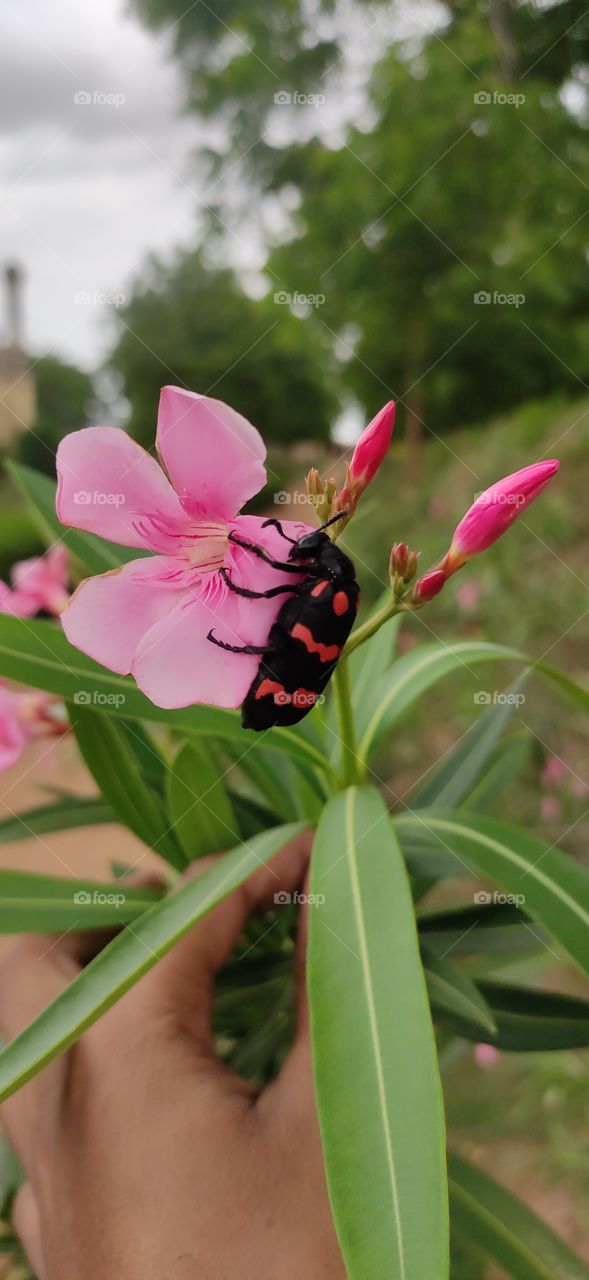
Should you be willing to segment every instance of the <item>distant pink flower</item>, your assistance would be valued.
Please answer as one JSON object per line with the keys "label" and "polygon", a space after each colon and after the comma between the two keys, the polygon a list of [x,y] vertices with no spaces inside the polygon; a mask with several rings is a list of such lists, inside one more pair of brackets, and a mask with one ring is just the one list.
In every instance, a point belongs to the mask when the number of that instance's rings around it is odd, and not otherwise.
{"label": "distant pink flower", "polygon": [[475,581],[470,581],[462,584],[458,589],[456,593],[456,601],[460,609],[466,613],[471,613],[475,611],[478,605],[480,599],[481,591],[480,585]]}
{"label": "distant pink flower", "polygon": [[42,691],[13,689],[0,681],[0,772],[9,768],[17,761],[27,745],[36,738],[45,733],[61,733],[67,729],[67,721],[59,699]]}
{"label": "distant pink flower", "polygon": [[390,401],[381,409],[364,430],[356,444],[350,464],[350,476],[364,488],[371,482],[382,463],[390,445],[394,427],[396,408],[395,401]]}
{"label": "distant pink flower", "polygon": [[483,1043],[477,1043],[474,1048],[474,1057],[477,1064],[485,1069],[489,1069],[496,1066],[500,1057],[500,1053],[494,1046]]}
{"label": "distant pink flower", "polygon": [[540,801],[540,811],[541,817],[544,822],[556,822],[560,820],[562,813],[561,805],[558,799],[552,795],[543,795]]}
{"label": "distant pink flower", "polygon": [[66,549],[58,544],[49,549],[43,556],[35,557],[16,563],[10,573],[11,585],[0,582],[0,612],[22,617],[31,617],[42,611],[58,616],[68,602],[69,594],[67,589],[68,575],[68,558]]}
{"label": "distant pink flower", "polygon": [[[57,514],[61,522],[122,544],[157,554],[131,561],[119,570],[83,581],[60,618],[70,643],[119,674],[132,673],[146,696],[161,707],[180,707],[200,702],[233,708],[241,704],[259,666],[259,656],[227,653],[206,638],[212,629],[219,640],[234,645],[264,645],[285,596],[251,601],[231,591],[220,571],[224,569],[234,585],[255,591],[298,582],[298,577],[273,569],[252,553],[227,540],[230,533],[255,544],[283,562],[290,548],[274,526],[263,528],[263,518],[234,514],[265,484],[265,448],[259,433],[245,418],[224,403],[172,386],[161,391],[156,443],[165,470],[120,428],[92,427],[69,434],[60,444],[57,456],[58,485]],[[285,521],[285,532],[299,538],[310,526]]]}
{"label": "distant pink flower", "polygon": [[467,560],[485,550],[496,541],[539,495],[559,468],[559,461],[551,460],[534,464],[502,479],[480,494],[456,528],[447,558],[447,568],[451,572],[458,568]]}
{"label": "distant pink flower", "polygon": [[541,782],[543,786],[552,786],[559,783],[563,778],[567,771],[566,767],[563,762],[557,756],[551,756],[546,760],[541,776]]}

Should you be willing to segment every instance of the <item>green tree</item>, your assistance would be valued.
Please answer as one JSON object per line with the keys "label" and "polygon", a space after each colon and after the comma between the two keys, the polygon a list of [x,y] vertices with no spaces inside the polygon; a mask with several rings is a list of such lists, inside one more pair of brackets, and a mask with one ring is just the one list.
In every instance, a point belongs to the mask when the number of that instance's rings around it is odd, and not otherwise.
{"label": "green tree", "polygon": [[337,403],[326,387],[325,374],[328,352],[323,357],[310,331],[308,319],[295,317],[282,301],[275,302],[273,292],[259,302],[245,296],[231,270],[209,271],[203,264],[199,253],[180,254],[171,268],[154,261],[142,286],[118,314],[121,331],[111,364],[122,376],[125,392],[132,404],[130,432],[148,448],[154,441],[155,411],[161,386],[170,382],[229,402],[259,427],[266,439],[276,442],[327,438]]}
{"label": "green tree", "polygon": [[87,373],[53,355],[45,355],[35,362],[33,371],[36,385],[37,413],[31,430],[20,436],[17,447],[17,456],[20,461],[51,476],[55,475],[55,454],[61,438],[70,431],[88,424],[92,410],[94,395],[92,379]]}

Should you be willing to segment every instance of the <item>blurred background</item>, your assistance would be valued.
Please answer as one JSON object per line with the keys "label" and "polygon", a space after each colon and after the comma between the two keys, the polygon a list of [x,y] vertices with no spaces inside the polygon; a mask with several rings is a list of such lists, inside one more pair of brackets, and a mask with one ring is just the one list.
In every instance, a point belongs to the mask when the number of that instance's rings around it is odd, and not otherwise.
{"label": "blurred background", "polygon": [[[400,633],[401,650],[436,636],[481,636],[511,643],[581,679],[586,675],[589,608],[587,502],[589,482],[589,12],[579,0],[366,3],[360,0],[112,0],[3,1],[0,16],[0,258],[3,294],[0,348],[0,448],[3,455],[53,476],[56,444],[75,427],[114,421],[152,449],[159,387],[169,382],[227,400],[260,427],[269,445],[269,481],[256,509],[305,519],[304,473],[312,462],[326,475],[340,475],[347,446],[386,399],[400,404],[394,448],[347,539],[367,601],[386,586],[389,547],[402,538],[421,551],[424,569],[444,552],[456,522],[478,492],[504,474],[543,457],[561,457],[560,476],[507,539],[459,577]],[[587,1053],[516,1056],[480,1063],[470,1054],[448,1064],[449,1122],[462,1148],[523,1195],[587,1258],[589,1162],[582,1134],[587,1092]],[[512,785],[500,813],[522,821],[586,860],[589,802],[587,728],[535,680],[513,714]],[[504,680],[466,670],[430,696],[380,765],[381,777],[399,798],[457,741]],[[15,560],[42,550],[37,532],[6,475],[0,483],[0,578]],[[0,780],[17,811],[73,768],[74,747],[66,742],[45,762]],[[44,857],[33,841],[19,845],[21,865],[40,870]],[[464,1263],[467,1280],[499,1276],[470,1259]],[[83,850],[85,871],[95,871],[98,852]],[[574,992],[576,979],[558,970],[554,979]],[[66,834],[68,857],[83,856]]]}

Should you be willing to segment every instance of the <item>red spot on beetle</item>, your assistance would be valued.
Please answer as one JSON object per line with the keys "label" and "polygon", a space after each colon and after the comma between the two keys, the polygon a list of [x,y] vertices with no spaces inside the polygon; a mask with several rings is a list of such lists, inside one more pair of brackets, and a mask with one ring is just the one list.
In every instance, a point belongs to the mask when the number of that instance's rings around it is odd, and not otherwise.
{"label": "red spot on beetle", "polygon": [[346,592],[342,591],[338,591],[335,595],[333,601],[333,609],[337,616],[341,616],[347,612],[350,606],[349,598]]}
{"label": "red spot on beetle", "polygon": [[258,700],[266,696],[280,694],[284,694],[284,685],[270,679],[264,678],[256,690],[255,695],[255,700]]}
{"label": "red spot on beetle", "polygon": [[327,645],[315,640],[309,628],[297,622],[290,633],[292,638],[300,640],[310,654],[316,653],[322,662],[335,661],[338,657],[340,653],[340,646],[335,644],[331,645]]}
{"label": "red spot on beetle", "polygon": [[311,592],[311,596],[316,597],[320,596],[321,594],[329,584],[329,580],[322,580],[316,584],[313,588]]}
{"label": "red spot on beetle", "polygon": [[291,696],[291,704],[298,708],[312,708],[318,696],[315,691],[311,691],[301,688],[294,691]]}

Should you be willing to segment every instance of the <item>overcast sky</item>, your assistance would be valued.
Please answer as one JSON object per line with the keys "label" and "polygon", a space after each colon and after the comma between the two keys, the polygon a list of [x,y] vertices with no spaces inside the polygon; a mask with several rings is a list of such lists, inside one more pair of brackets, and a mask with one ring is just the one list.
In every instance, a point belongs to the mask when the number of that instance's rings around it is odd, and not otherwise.
{"label": "overcast sky", "polygon": [[[198,205],[191,154],[197,138],[195,121],[181,115],[182,87],[165,38],[158,40],[123,12],[123,0],[0,0],[0,260],[18,260],[26,268],[25,333],[27,347],[37,354],[50,350],[92,368],[109,345],[113,334],[111,298],[127,292],[129,277],[138,274],[143,256],[151,249],[162,250],[194,239]],[[4,297],[0,309],[0,341],[6,337]]]}

